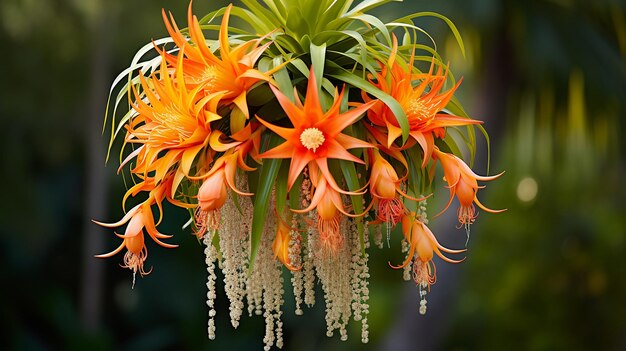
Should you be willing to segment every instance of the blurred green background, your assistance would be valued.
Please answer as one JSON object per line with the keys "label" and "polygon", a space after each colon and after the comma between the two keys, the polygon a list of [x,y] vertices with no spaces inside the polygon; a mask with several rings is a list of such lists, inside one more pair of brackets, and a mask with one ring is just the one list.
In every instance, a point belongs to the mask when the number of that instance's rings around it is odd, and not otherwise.
{"label": "blurred green background", "polygon": [[[387,266],[387,260],[399,260],[398,247],[372,251],[370,344],[360,345],[359,324],[352,323],[348,342],[326,337],[322,301],[299,318],[293,314],[293,298],[287,287],[284,311],[286,350],[442,350],[626,350],[626,192],[624,188],[626,117],[626,2],[615,0],[479,0],[423,0],[389,5],[380,16],[387,21],[413,11],[438,11],[455,21],[463,35],[468,53],[464,59],[440,21],[418,22],[435,34],[439,48],[465,82],[459,88],[460,99],[474,118],[484,120],[491,137],[491,173],[507,170],[505,175],[480,192],[484,204],[509,210],[501,215],[481,214],[473,228],[467,261],[454,266],[438,261],[438,281],[430,293],[428,315],[419,316],[416,288]],[[109,251],[118,244],[111,232],[98,229],[89,219],[113,220],[121,216],[120,199],[125,190],[115,162],[104,165],[105,141],[100,131],[108,89],[114,77],[128,65],[135,51],[149,40],[166,36],[159,10],[165,6],[184,24],[187,2],[170,0],[0,0],[0,40],[2,44],[0,90],[3,201],[0,216],[1,291],[2,309],[0,349],[31,350],[87,349],[148,350],[181,349],[261,349],[264,327],[261,317],[243,318],[237,332],[230,327],[225,295],[218,295],[217,340],[209,342],[206,335],[205,270],[202,250],[192,235],[180,229],[186,214],[171,208],[161,230],[174,234],[180,249],[164,250],[148,242],[153,273],[139,281],[131,291],[131,273],[118,267],[121,257],[97,261],[92,255]],[[430,222],[445,246],[462,247],[465,231],[455,229],[453,215]],[[198,0],[194,5],[195,13],[204,13],[226,2]],[[486,145],[481,145],[475,171],[486,174]],[[446,195],[444,190],[429,209],[435,214]]]}

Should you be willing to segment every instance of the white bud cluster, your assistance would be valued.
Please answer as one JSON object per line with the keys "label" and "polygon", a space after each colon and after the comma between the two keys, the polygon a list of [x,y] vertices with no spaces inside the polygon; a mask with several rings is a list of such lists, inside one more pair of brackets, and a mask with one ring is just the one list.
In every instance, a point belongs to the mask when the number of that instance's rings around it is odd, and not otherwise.
{"label": "white bud cluster", "polygon": [[[266,331],[264,341],[266,351],[275,345],[280,349],[283,345],[283,324],[281,320],[284,291],[283,287],[282,266],[273,253],[272,244],[275,236],[276,216],[268,216],[266,221],[253,271],[248,276],[249,240],[253,207],[249,198],[239,197],[239,209],[233,200],[229,199],[222,208],[221,215],[222,222],[218,234],[222,258],[219,263],[224,275],[225,291],[229,301],[230,316],[233,327],[238,328],[240,317],[244,309],[244,298],[246,299],[249,314],[263,315],[266,323]],[[215,261],[217,257],[217,250],[212,246],[206,234],[205,244],[209,245],[205,251],[207,258],[207,269],[209,273],[209,281],[207,285],[210,289],[207,303],[211,309],[209,313],[209,336],[212,340],[215,336],[214,316],[215,282]],[[270,210],[274,210],[275,203],[271,203]],[[300,255],[294,251],[294,255]]]}
{"label": "white bud cluster", "polygon": [[376,230],[374,233],[374,244],[380,249],[382,249],[384,246],[382,238],[383,237],[382,232],[382,225],[378,225],[376,226]]}
{"label": "white bud cluster", "polygon": [[249,233],[251,225],[250,220],[252,217],[252,203],[248,198],[239,197],[239,203],[244,215],[242,216],[232,199],[229,199],[222,208],[222,222],[218,233],[219,239],[220,249],[222,253],[222,271],[224,275],[225,291],[230,303],[229,307],[231,322],[234,328],[238,327],[240,318],[244,307],[243,299],[245,294],[245,283],[247,279],[248,254],[249,240]]}
{"label": "white bud cluster", "polygon": [[345,239],[345,233],[349,231],[348,221],[344,218],[340,224],[340,229],[344,244],[333,253],[323,253],[314,255],[314,260],[316,272],[323,289],[326,306],[326,312],[327,336],[332,337],[335,330],[339,330],[341,341],[347,340],[347,335],[346,326],[351,316],[352,288],[350,283],[352,270],[350,264],[352,257],[349,247],[354,244]]}
{"label": "white bud cluster", "polygon": [[[409,262],[403,269],[403,278],[406,282],[407,281],[411,280],[412,268],[412,262]],[[406,239],[402,239],[401,246],[402,244],[402,252],[407,254],[405,258],[405,259],[408,258],[410,247]]]}
{"label": "white bud cluster", "polygon": [[417,210],[417,218],[422,222],[425,224],[428,224],[427,213],[427,200],[424,200],[420,202]]}
{"label": "white bud cluster", "polygon": [[[252,271],[248,272],[251,222],[253,206],[249,198],[239,197],[238,208],[231,197],[221,209],[221,223],[218,233],[220,253],[208,233],[204,238],[206,261],[208,275],[207,286],[207,304],[209,308],[208,335],[210,339],[215,339],[216,264],[224,274],[225,291],[229,301],[231,324],[237,329],[246,300],[248,314],[264,315],[265,325],[264,350],[270,350],[273,346],[283,348],[283,327],[281,308],[284,302],[283,266],[272,251],[276,230],[277,216],[267,216]],[[355,220],[344,217],[339,224],[343,244],[333,250],[321,247],[317,226],[307,224],[304,232],[298,231],[298,219],[295,215],[292,219],[288,252],[290,263],[295,267],[303,267],[298,271],[291,271],[291,281],[293,288],[297,315],[303,314],[302,303],[310,307],[315,304],[315,280],[319,280],[323,289],[326,306],[327,335],[332,336],[337,329],[341,340],[348,340],[347,325],[351,317],[361,322],[361,341],[366,344],[369,340],[368,316],[369,312],[369,294],[368,281],[370,276],[368,267],[369,227],[363,222],[363,245]],[[311,201],[311,181],[305,176],[302,187],[302,203],[305,207]],[[317,211],[310,211],[304,222],[314,222],[317,218]],[[382,246],[382,228],[378,225],[376,244]],[[275,211],[275,204],[272,200],[268,211]]]}
{"label": "white bud cluster", "polygon": [[[264,251],[267,250],[264,246],[263,238],[267,237],[271,233],[268,233],[267,224],[264,228],[262,235],[262,239],[255,261],[253,270],[245,281],[246,290],[245,291],[248,315],[251,316],[254,314],[259,316],[263,314],[263,288],[264,278],[262,274],[265,268],[265,262],[263,259]],[[274,217],[269,215],[268,220],[272,220],[271,225],[275,225]],[[249,247],[249,243],[248,245],[245,247]]]}
{"label": "white bud cluster", "polygon": [[[315,306],[315,272],[314,270],[315,264],[314,260],[315,256],[315,246],[317,234],[317,230],[315,226],[307,226],[307,238],[306,249],[303,256],[303,264],[304,294],[304,303],[309,307]],[[314,220],[317,211],[311,211],[309,214],[309,220]]]}
{"label": "white bud cluster", "polygon": [[423,282],[419,285],[420,304],[419,311],[420,315],[424,315],[426,314],[427,306],[427,302],[426,298],[427,292],[427,283]]}
{"label": "white bud cluster", "polygon": [[214,318],[216,314],[215,306],[216,292],[216,281],[217,277],[215,273],[215,262],[217,258],[217,252],[211,241],[211,236],[207,233],[204,237],[203,242],[206,247],[204,251],[206,258],[205,263],[206,261],[208,275],[207,284],[207,304],[209,308],[208,317],[209,315],[208,324],[208,335],[209,339],[214,340],[215,338],[215,322]]}
{"label": "white bud cluster", "polygon": [[264,229],[259,246],[252,273],[250,277],[250,282],[257,281],[256,285],[260,285],[262,292],[262,300],[263,314],[266,326],[264,341],[266,351],[270,350],[274,344],[280,349],[283,343],[282,334],[281,307],[283,303],[283,289],[282,266],[276,259],[272,250],[272,243],[274,238],[276,225],[276,216],[269,216],[266,221]]}
{"label": "white bud cluster", "polygon": [[[263,280],[261,274],[263,267],[260,267],[261,263],[258,255],[255,261],[255,266],[252,273],[246,283],[246,298],[248,306],[247,308],[249,316],[252,316],[254,312],[254,314],[259,316],[263,314]],[[260,246],[259,251],[263,250]],[[262,253],[260,251],[257,255]]]}
{"label": "white bud cluster", "polygon": [[[426,282],[422,281],[422,282],[418,284],[419,290],[420,303],[419,312],[421,315],[425,315],[427,310],[427,302],[426,298],[428,285]],[[417,210],[417,216],[419,220],[425,224],[428,224],[427,213],[427,209],[426,207],[427,203],[424,199],[420,204]],[[417,257],[414,259],[417,260]]]}
{"label": "white bud cluster", "polygon": [[[292,228],[297,228],[298,223],[296,217],[293,216],[291,225],[289,249],[289,257],[291,264],[295,267],[301,267],[303,263],[301,249],[301,237],[300,232]],[[295,315],[302,315],[303,313],[302,307],[303,301],[302,295],[304,290],[304,276],[303,269],[295,271],[291,271],[291,281],[293,288],[295,303]]]}
{"label": "white bud cluster", "polygon": [[361,245],[356,222],[353,220],[350,221],[350,231],[351,263],[351,270],[352,306],[354,321],[361,321],[362,326],[361,331],[361,341],[366,344],[369,340],[369,334],[367,316],[369,313],[369,292],[368,283],[370,275],[367,263],[368,263],[369,254],[365,251],[369,248],[369,230],[366,224],[364,226],[364,237],[363,248],[365,252],[361,252]]}

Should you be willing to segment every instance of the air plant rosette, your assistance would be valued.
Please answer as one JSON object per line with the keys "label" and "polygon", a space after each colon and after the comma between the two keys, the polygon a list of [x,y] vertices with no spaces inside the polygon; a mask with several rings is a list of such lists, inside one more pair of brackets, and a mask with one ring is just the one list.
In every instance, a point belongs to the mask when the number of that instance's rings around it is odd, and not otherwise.
{"label": "air plant rosette", "polygon": [[[342,341],[347,338],[346,325],[351,318],[362,323],[362,342],[368,342],[369,289],[368,254],[372,242],[382,248],[395,227],[400,226],[405,260],[389,269],[403,269],[405,280],[413,279],[420,291],[419,313],[426,313],[426,295],[436,280],[434,254],[451,264],[463,261],[465,249],[450,249],[442,246],[427,225],[426,204],[435,187],[448,187],[450,195],[442,213],[458,198],[458,224],[468,231],[477,216],[477,207],[494,213],[477,199],[478,181],[490,181],[498,176],[479,176],[460,158],[462,148],[475,156],[477,130],[488,136],[479,121],[469,118],[454,95],[460,84],[437,52],[434,40],[418,22],[424,17],[435,17],[446,23],[463,50],[459,32],[449,19],[433,12],[416,13],[385,23],[368,12],[390,1],[372,0],[354,4],[349,0],[262,1],[242,0],[244,7],[227,6],[198,19],[189,6],[186,29],[180,27],[171,13],[161,13],[169,36],[152,42],[140,49],[132,63],[113,83],[107,114],[112,129],[109,151],[117,139],[123,139],[119,170],[129,171],[132,182],[121,204],[131,199],[135,204],[117,223],[96,223],[113,228],[126,226],[118,248],[99,257],[110,257],[124,251],[122,267],[142,276],[148,274],[146,237],[165,248],[177,247],[157,228],[164,217],[164,200],[190,213],[190,221],[185,225],[205,247],[208,276],[209,338],[215,338],[216,266],[222,270],[232,326],[237,327],[242,313],[263,315],[266,321],[265,347],[282,346],[283,276],[290,276],[295,298],[295,314],[303,314],[302,307],[315,305],[315,281],[321,284],[326,304],[327,336],[338,330]],[[444,181],[434,180],[436,167],[443,167]],[[231,18],[244,24],[230,27]]]}

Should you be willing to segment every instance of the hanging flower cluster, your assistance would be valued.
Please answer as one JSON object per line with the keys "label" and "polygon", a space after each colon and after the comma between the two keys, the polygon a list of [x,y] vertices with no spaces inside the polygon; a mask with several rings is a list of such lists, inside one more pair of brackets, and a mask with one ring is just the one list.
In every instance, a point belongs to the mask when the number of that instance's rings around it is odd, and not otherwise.
{"label": "hanging flower cluster", "polygon": [[[197,19],[189,5],[186,30],[180,28],[171,14],[162,13],[169,36],[142,47],[130,67],[115,80],[112,90],[122,85],[113,102],[111,144],[123,136],[120,170],[128,170],[134,183],[123,198],[123,206],[131,197],[136,204],[118,223],[96,223],[113,228],[126,226],[118,248],[99,257],[110,257],[124,251],[123,266],[140,275],[148,274],[146,237],[165,248],[177,247],[157,228],[163,218],[163,201],[188,210],[193,233],[204,243],[208,274],[209,338],[215,337],[216,266],[222,269],[232,325],[236,328],[244,311],[266,317],[265,349],[282,346],[283,266],[289,269],[298,313],[315,303],[314,280],[321,282],[326,302],[326,319],[329,337],[338,329],[342,340],[347,339],[346,326],[351,317],[362,323],[362,342],[368,342],[368,253],[371,238],[381,248],[383,231],[389,244],[392,230],[398,226],[406,259],[394,269],[403,269],[407,280],[412,277],[420,290],[420,314],[426,312],[426,293],[436,281],[435,254],[446,262],[459,263],[466,249],[451,250],[441,245],[427,225],[426,200],[432,192],[437,167],[442,167],[450,197],[444,211],[458,198],[458,222],[468,230],[478,214],[474,205],[493,213],[478,200],[478,182],[497,178],[477,176],[460,157],[461,146],[475,153],[475,127],[484,133],[479,121],[469,118],[453,95],[460,85],[434,47],[420,42],[425,31],[413,21],[427,15],[444,19],[458,38],[457,29],[441,15],[418,13],[385,24],[367,12],[387,1],[365,1],[352,7],[350,0],[263,1],[267,7],[250,0],[243,7],[229,6]],[[252,28],[229,27],[230,16],[237,16]],[[121,117],[117,114],[126,99],[129,105]],[[155,52],[154,58],[143,59],[148,52]],[[221,17],[219,26],[210,23]],[[214,39],[204,37],[216,31]]]}

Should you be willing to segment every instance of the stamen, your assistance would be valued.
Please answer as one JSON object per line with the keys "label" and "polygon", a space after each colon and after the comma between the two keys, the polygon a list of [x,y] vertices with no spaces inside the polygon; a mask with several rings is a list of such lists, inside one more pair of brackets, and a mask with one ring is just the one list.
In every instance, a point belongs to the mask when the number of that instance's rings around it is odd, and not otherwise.
{"label": "stamen", "polygon": [[[180,121],[186,117],[186,115],[180,113],[174,105],[170,104],[165,108],[163,112],[157,114],[156,113],[154,117],[160,122],[161,126],[157,126],[153,131],[152,135],[156,134],[157,135],[162,132],[167,133],[171,131],[176,131],[179,135],[180,139],[185,139],[190,137],[193,131],[184,128],[185,124]],[[168,138],[168,135],[164,135],[163,138]]]}
{"label": "stamen", "polygon": [[203,88],[206,92],[211,93],[218,91],[216,83],[220,81],[219,77],[219,73],[218,69],[214,66],[209,65],[205,67],[203,71],[198,75],[186,75],[186,80],[193,84],[204,84]]}
{"label": "stamen", "polygon": [[315,128],[307,128],[302,132],[300,136],[300,140],[303,146],[309,150],[311,150],[314,152],[324,143],[325,139],[323,133],[319,129]]}
{"label": "stamen", "polygon": [[335,255],[339,251],[343,245],[343,237],[340,232],[340,216],[338,215],[331,219],[327,220],[321,218],[318,214],[318,224],[317,224],[320,240],[322,251],[325,254]]}
{"label": "stamen", "polygon": [[468,245],[470,237],[470,227],[475,221],[479,213],[475,210],[475,206],[473,204],[470,206],[460,206],[457,211],[458,221],[459,219],[459,226],[456,228],[460,229],[461,227],[465,228],[467,237],[465,248]]}
{"label": "stamen", "polygon": [[433,108],[431,105],[427,105],[419,98],[410,101],[406,109],[406,114],[410,124],[412,127],[416,125],[429,123],[434,117]]}
{"label": "stamen", "polygon": [[399,222],[404,211],[404,206],[402,202],[399,198],[395,198],[391,199],[379,199],[378,209],[377,214],[378,219],[389,224],[393,227]]}

